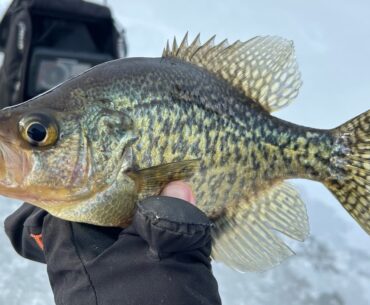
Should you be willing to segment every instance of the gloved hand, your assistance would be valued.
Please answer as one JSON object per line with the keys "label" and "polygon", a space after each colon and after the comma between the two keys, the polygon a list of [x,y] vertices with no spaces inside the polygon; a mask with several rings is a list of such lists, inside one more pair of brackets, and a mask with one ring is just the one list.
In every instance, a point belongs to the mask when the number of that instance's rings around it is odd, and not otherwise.
{"label": "gloved hand", "polygon": [[[47,264],[48,274],[57,305],[127,305],[150,305],[169,304],[174,305],[221,304],[216,280],[213,276],[209,257],[211,249],[210,229],[211,225],[207,217],[196,207],[181,199],[170,197],[159,196],[149,198],[139,203],[132,224],[125,229],[115,228],[106,228],[60,220],[35,207],[25,204],[5,220],[5,229],[16,251],[24,257]],[[184,188],[165,188],[164,194],[183,197]],[[189,195],[186,199],[190,201],[195,200]]]}

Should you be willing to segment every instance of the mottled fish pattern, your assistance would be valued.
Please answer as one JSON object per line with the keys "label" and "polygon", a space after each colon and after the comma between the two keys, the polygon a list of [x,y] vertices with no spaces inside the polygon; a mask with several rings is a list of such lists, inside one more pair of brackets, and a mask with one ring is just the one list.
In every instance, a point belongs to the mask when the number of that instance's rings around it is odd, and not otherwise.
{"label": "mottled fish pattern", "polygon": [[[25,200],[43,208],[59,218],[107,226],[125,226],[129,224],[137,201],[147,196],[158,194],[165,184],[174,180],[185,180],[191,185],[197,199],[197,205],[215,224],[213,231],[213,258],[241,271],[261,271],[276,265],[293,253],[273,231],[279,231],[296,240],[304,240],[309,232],[306,209],[297,191],[285,180],[291,178],[306,178],[324,183],[365,230],[370,233],[369,181],[370,163],[369,111],[335,129],[323,130],[299,126],[272,116],[271,112],[286,106],[296,98],[301,84],[301,79],[291,42],[278,37],[257,37],[245,42],[238,41],[230,45],[225,40],[216,45],[214,37],[201,45],[198,35],[190,45],[186,36],[178,46],[176,40],[165,48],[161,58],[129,58],[105,63],[24,104],[3,110],[0,117],[10,128],[0,130],[0,148],[4,163],[0,185],[0,194]],[[22,166],[9,167],[9,160],[17,160]]]}

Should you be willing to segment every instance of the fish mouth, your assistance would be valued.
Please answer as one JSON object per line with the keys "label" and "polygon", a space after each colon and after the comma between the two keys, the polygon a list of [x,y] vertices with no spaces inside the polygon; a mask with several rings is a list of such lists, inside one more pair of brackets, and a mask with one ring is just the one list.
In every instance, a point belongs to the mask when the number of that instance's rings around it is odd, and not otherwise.
{"label": "fish mouth", "polygon": [[0,181],[4,180],[5,176],[6,176],[6,172],[5,159],[3,152],[0,147]]}
{"label": "fish mouth", "polygon": [[103,192],[113,184],[121,173],[132,168],[133,158],[132,146],[127,141],[122,141],[114,154],[118,164],[110,174],[110,178],[104,181],[105,183],[96,183],[96,178],[94,175],[94,168],[93,147],[88,138],[82,138],[81,149],[76,160],[68,182],[59,188],[55,185],[40,184],[33,180],[33,167],[37,166],[37,160],[33,155],[33,151],[20,147],[18,143],[13,143],[0,134],[0,194],[9,197],[28,202],[45,209],[72,206]]}
{"label": "fish mouth", "polygon": [[31,170],[32,166],[30,158],[30,154],[10,142],[0,141],[0,183],[7,186],[21,187],[29,174]]}
{"label": "fish mouth", "polygon": [[[0,135],[0,195],[28,202],[43,208],[50,206],[74,204],[80,200],[93,195],[90,189],[84,188],[78,192],[72,190],[76,187],[61,186],[60,188],[50,187],[47,185],[34,183],[31,177],[35,160],[34,160],[32,150],[25,149],[16,144],[11,142]],[[84,180],[88,180],[88,177],[84,177]]]}
{"label": "fish mouth", "polygon": [[3,141],[3,137],[0,137],[0,194],[5,196],[22,200],[24,198],[28,198],[28,193],[24,185],[27,178],[32,169],[32,162],[30,158],[30,153],[21,149],[16,145],[8,141]]}

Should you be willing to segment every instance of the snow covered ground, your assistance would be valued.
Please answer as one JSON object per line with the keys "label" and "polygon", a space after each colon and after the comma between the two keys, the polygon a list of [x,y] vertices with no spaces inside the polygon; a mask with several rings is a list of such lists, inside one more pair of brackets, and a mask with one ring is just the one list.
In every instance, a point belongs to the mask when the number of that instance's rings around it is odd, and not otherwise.
{"label": "snow covered ground", "polygon": [[[159,56],[167,39],[175,36],[182,37],[187,30],[193,38],[200,31],[204,40],[216,33],[219,39],[228,38],[232,41],[238,39],[245,40],[256,35],[279,35],[294,40],[304,83],[297,101],[285,109],[275,114],[279,117],[303,125],[321,128],[332,128],[370,108],[370,44],[368,39],[370,32],[370,2],[363,0],[350,1],[338,0],[318,1],[268,0],[252,1],[248,0],[178,1],[159,0],[155,1],[134,1],[108,0],[115,15],[126,29],[129,46],[129,56]],[[341,207],[336,200],[324,187],[317,183],[294,180],[307,204],[311,226],[311,237],[303,244],[295,242],[290,243],[297,255],[273,270],[260,274],[241,274],[228,269],[220,264],[215,264],[214,269],[225,305],[370,305],[370,239]],[[0,305],[48,305],[53,303],[44,265],[26,261],[17,256],[1,230],[0,235],[1,248],[0,253]],[[0,199],[0,222],[20,204],[12,200]],[[0,10],[4,10],[8,1],[0,0]]]}

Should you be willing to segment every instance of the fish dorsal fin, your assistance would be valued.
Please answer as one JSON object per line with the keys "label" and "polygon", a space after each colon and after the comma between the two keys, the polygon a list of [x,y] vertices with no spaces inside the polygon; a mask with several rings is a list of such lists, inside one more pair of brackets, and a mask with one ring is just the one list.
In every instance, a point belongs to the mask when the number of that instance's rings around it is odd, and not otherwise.
{"label": "fish dorsal fin", "polygon": [[215,46],[215,35],[205,43],[201,44],[198,34],[192,43],[188,44],[188,35],[187,33],[178,47],[175,37],[171,48],[169,42],[163,52],[162,57],[175,57],[196,65],[205,69],[230,83],[233,86],[243,91],[245,95],[262,105],[267,111],[271,112],[279,109],[291,103],[297,95],[302,82],[295,56],[293,42],[276,36],[256,37],[245,42],[237,41],[230,45],[226,39]]}
{"label": "fish dorsal fin", "polygon": [[262,271],[271,268],[293,254],[289,247],[273,232],[276,231],[280,232],[294,239],[302,241],[308,236],[309,230],[307,215],[305,206],[298,193],[290,184],[283,182],[277,182],[272,186],[241,202],[233,206],[226,207],[225,214],[221,216],[215,221],[215,225],[212,234],[213,241],[212,256],[215,260],[223,262],[230,267],[243,272],[250,271]]}

